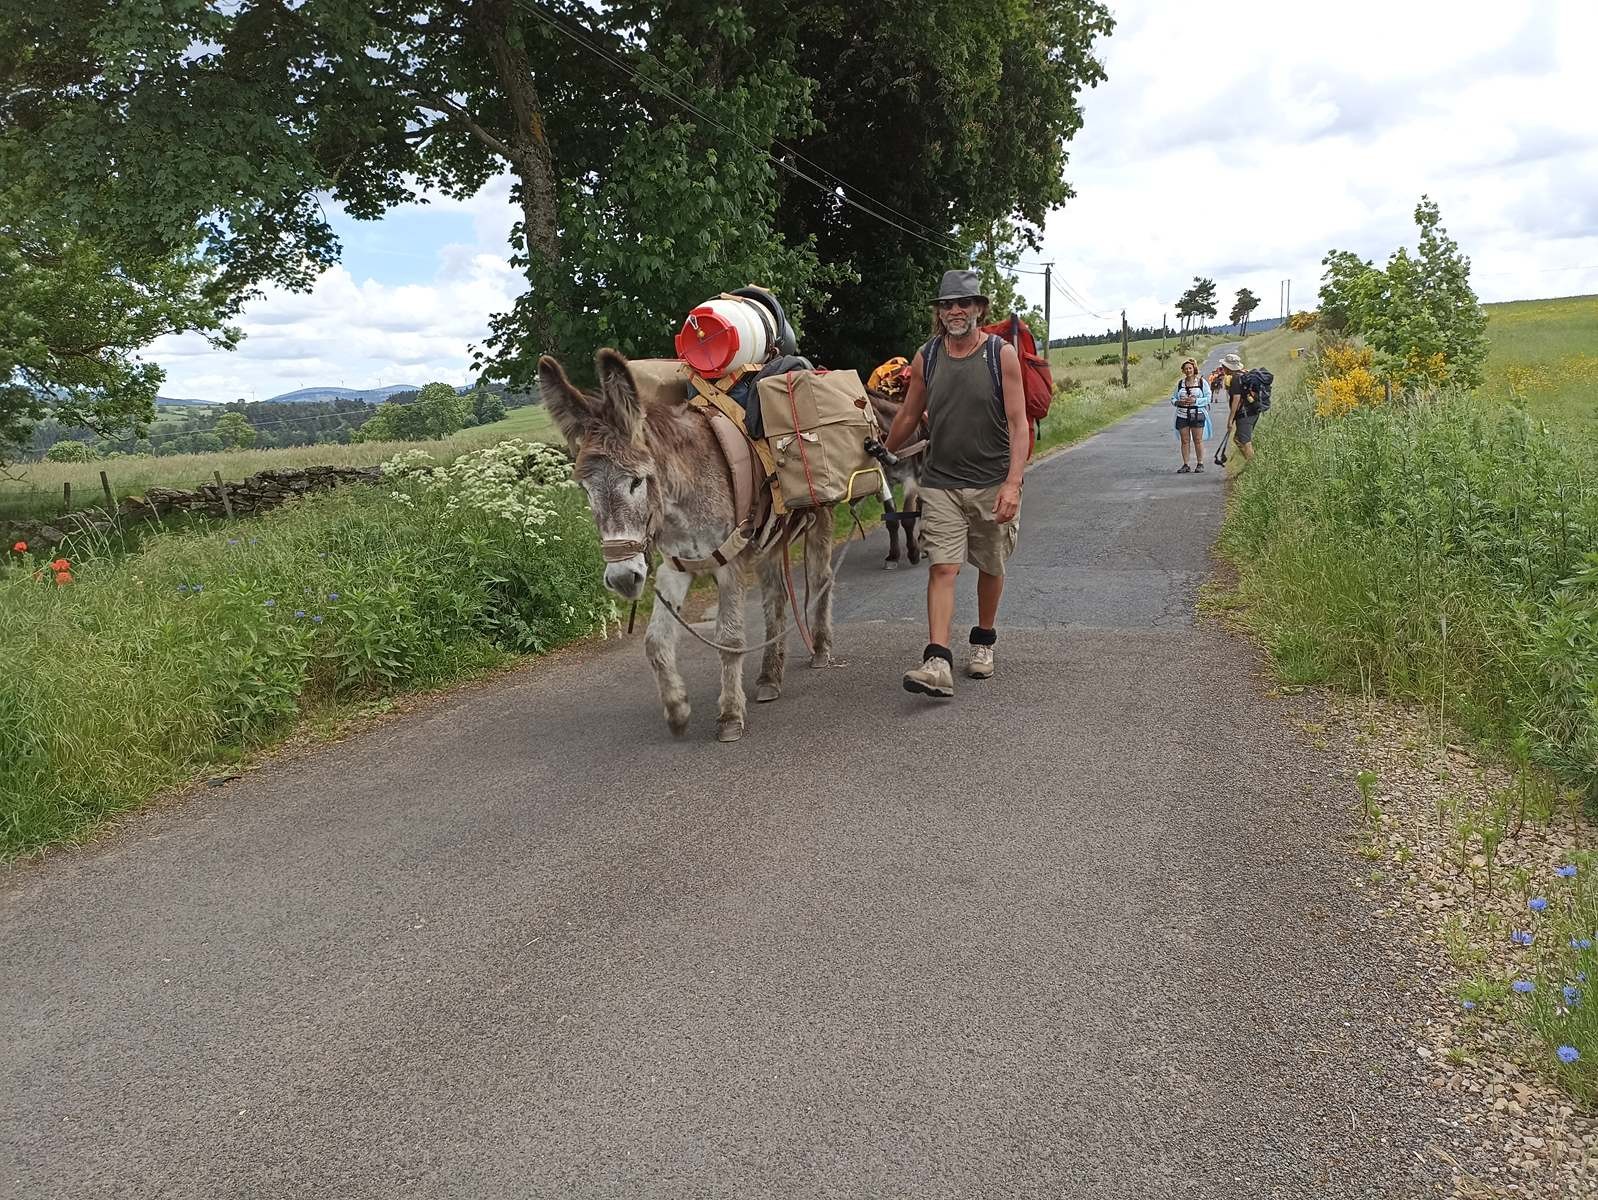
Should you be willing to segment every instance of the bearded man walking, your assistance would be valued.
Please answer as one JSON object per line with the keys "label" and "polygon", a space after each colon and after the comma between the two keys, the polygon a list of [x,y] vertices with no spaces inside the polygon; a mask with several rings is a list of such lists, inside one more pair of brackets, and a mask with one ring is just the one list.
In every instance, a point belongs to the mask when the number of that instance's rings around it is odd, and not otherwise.
{"label": "bearded man walking", "polygon": [[990,307],[975,270],[952,270],[944,273],[934,306],[936,335],[914,356],[905,400],[884,443],[890,452],[908,442],[925,414],[930,436],[921,478],[922,546],[930,561],[927,594],[928,641],[921,666],[904,674],[905,690],[942,699],[953,697],[953,657],[949,645],[955,605],[955,581],[965,561],[978,569],[978,621],[971,631],[967,675],[978,680],[993,676],[997,616],[1004,585],[1006,564],[1017,543],[1023,479],[1030,448],[1020,363],[1014,348],[999,337],[981,332]]}

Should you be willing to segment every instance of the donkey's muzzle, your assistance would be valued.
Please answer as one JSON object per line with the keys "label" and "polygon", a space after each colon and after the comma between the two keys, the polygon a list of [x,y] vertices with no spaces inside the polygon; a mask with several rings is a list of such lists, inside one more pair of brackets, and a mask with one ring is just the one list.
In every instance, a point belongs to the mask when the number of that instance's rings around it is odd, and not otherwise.
{"label": "donkey's muzzle", "polygon": [[639,599],[642,595],[647,574],[647,564],[641,553],[629,560],[607,564],[604,575],[605,587],[628,601]]}

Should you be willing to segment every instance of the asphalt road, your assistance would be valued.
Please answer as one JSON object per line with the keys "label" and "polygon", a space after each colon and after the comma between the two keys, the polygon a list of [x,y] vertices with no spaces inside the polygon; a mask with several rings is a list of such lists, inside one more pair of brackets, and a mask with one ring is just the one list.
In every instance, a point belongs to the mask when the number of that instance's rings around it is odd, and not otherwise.
{"label": "asphalt road", "polygon": [[920,653],[922,571],[881,571],[882,536],[850,553],[839,590],[839,670],[793,669],[782,701],[754,709],[740,744],[715,743],[714,657],[684,645],[697,713],[687,739],[669,738],[638,642],[601,644],[459,692],[323,751],[286,756],[236,783],[151,812],[96,846],[14,869],[0,892],[0,1194],[21,1197],[1347,1197],[1421,1195],[1435,1175],[1423,1152],[1441,1115],[1417,1077],[1392,993],[1402,974],[1350,880],[1359,870],[1343,847],[1351,796],[1273,698],[1249,645],[1193,617],[1224,501],[1221,472],[1180,477],[1168,405],[1156,405],[1032,472],[994,678],[940,705],[903,693],[898,676]]}

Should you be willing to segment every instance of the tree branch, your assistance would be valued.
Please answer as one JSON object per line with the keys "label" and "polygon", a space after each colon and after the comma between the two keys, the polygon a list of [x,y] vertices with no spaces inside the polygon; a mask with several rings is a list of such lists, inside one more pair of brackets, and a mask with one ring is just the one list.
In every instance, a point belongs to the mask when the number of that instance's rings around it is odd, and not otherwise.
{"label": "tree branch", "polygon": [[516,156],[511,147],[504,141],[486,129],[463,107],[445,97],[437,95],[423,95],[418,97],[419,101],[443,113],[459,123],[497,154],[509,161],[514,161]]}

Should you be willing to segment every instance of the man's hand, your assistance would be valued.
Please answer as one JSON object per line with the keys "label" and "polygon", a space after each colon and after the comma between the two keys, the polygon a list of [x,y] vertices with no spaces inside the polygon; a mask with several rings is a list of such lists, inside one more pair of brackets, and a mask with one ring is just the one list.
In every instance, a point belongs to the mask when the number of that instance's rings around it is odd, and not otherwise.
{"label": "man's hand", "polygon": [[1013,520],[1019,511],[1021,496],[1021,485],[1017,483],[1007,482],[1000,486],[995,502],[994,518],[997,523],[1006,524]]}

